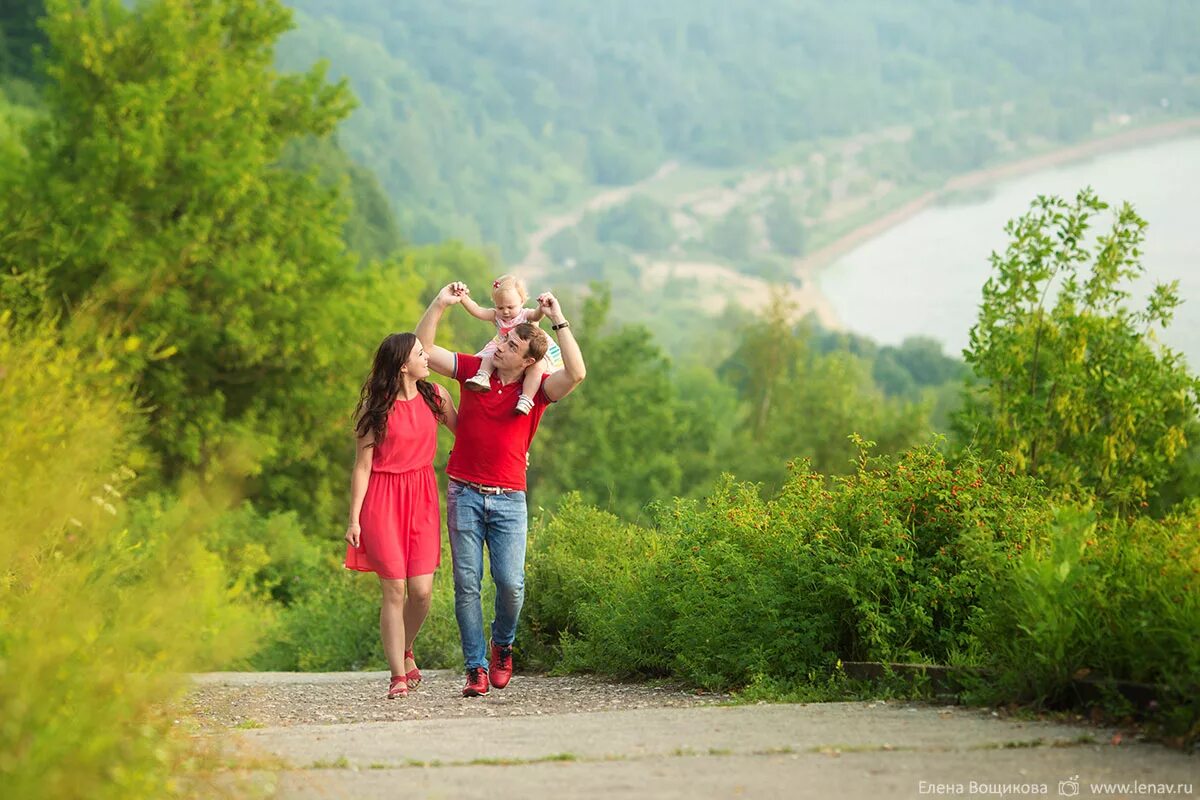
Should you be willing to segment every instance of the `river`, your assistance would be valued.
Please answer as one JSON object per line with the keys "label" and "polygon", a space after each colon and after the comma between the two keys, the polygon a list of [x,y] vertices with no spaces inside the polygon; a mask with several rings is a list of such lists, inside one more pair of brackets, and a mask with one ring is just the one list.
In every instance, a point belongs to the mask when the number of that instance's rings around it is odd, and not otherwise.
{"label": "river", "polygon": [[[988,255],[1006,248],[1005,222],[1024,213],[1038,193],[1073,197],[1079,189],[1090,184],[1111,207],[1128,200],[1148,223],[1143,259],[1147,277],[1135,287],[1135,301],[1145,297],[1154,282],[1178,280],[1182,303],[1161,339],[1184,352],[1194,372],[1200,367],[1200,138],[1193,137],[1158,143],[1034,173],[1000,183],[974,201],[929,207],[841,257],[822,271],[817,280],[842,323],[849,329],[893,345],[914,334],[933,337],[956,355],[967,343],[969,329],[975,322],[983,284],[991,273]],[[1109,227],[1109,219],[1093,227]]]}

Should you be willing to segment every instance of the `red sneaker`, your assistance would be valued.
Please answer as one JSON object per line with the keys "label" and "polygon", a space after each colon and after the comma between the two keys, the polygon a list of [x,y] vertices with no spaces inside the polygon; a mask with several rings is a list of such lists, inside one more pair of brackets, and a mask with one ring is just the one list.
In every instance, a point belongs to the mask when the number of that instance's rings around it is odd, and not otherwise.
{"label": "red sneaker", "polygon": [[467,670],[467,683],[461,693],[465,697],[485,696],[489,690],[488,670],[481,668],[471,668]]}
{"label": "red sneaker", "polygon": [[508,684],[511,678],[513,668],[512,645],[498,645],[491,643],[491,653],[489,661],[491,685],[498,689],[504,689]]}

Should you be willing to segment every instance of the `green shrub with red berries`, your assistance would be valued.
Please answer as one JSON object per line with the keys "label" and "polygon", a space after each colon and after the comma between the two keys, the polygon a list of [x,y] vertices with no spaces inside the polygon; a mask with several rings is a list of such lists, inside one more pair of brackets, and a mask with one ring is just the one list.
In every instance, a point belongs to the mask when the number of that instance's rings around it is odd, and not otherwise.
{"label": "green shrub with red berries", "polygon": [[630,676],[669,676],[706,689],[737,688],[762,679],[782,685],[824,680],[840,661],[920,662],[986,668],[982,694],[993,700],[1044,701],[1062,700],[1072,677],[1085,673],[1171,686],[1179,724],[1195,733],[1196,688],[1200,683],[1200,511],[1182,512],[1162,520],[1104,518],[1073,497],[1055,494],[1008,463],[966,455],[952,462],[932,443],[893,457],[872,457],[862,441],[856,472],[829,480],[798,462],[777,498],[764,500],[756,486],[725,478],[704,501],[677,500],[655,507],[652,526],[628,524],[570,497],[533,531],[529,558],[527,626],[557,668]]}

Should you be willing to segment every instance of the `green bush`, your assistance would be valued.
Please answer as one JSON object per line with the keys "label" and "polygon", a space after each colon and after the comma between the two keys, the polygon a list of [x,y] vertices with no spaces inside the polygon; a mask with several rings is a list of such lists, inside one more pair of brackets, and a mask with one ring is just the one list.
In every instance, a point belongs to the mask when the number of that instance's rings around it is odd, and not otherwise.
{"label": "green bush", "polygon": [[986,692],[991,697],[1054,704],[1072,699],[1071,679],[1086,676],[1150,683],[1168,687],[1165,706],[1169,728],[1192,739],[1200,734],[1200,541],[1200,505],[1160,520],[1099,519],[1087,509],[1067,509],[1060,513],[1047,536],[1022,553],[986,605],[988,624],[983,632],[987,643],[987,662],[998,675]]}
{"label": "green bush", "polygon": [[856,472],[832,480],[796,464],[777,499],[763,500],[757,486],[724,478],[704,501],[679,500],[656,507],[653,526],[629,525],[568,495],[554,514],[536,524],[530,546],[526,630],[554,668],[629,676],[669,676],[700,687],[816,687],[835,677],[837,661],[919,662],[988,668],[990,677],[970,695],[993,702],[1061,703],[1072,700],[1071,680],[1085,676],[1159,684],[1165,729],[1188,740],[1200,733],[1200,503],[1164,519],[1100,517],[1067,496],[1056,496],[1009,461],[991,462],[967,455],[951,463],[932,442],[894,457],[870,457],[862,440]]}
{"label": "green bush", "polygon": [[[136,417],[129,403],[130,389],[115,376],[111,350],[121,343],[91,340],[81,347],[71,326],[64,333],[44,321],[22,330],[12,329],[7,312],[0,316],[0,509],[0,677],[0,795],[9,798],[159,798],[183,794],[178,777],[196,776],[195,746],[175,723],[187,684],[178,674],[226,663],[248,649],[255,626],[252,610],[232,596],[221,560],[205,549],[196,530],[206,515],[202,505],[185,499],[193,522],[181,527],[131,525],[123,494],[133,475],[124,464],[135,459]],[[186,788],[207,795],[202,779]]]}
{"label": "green bush", "polygon": [[[218,555],[229,570],[231,585],[237,593],[245,593],[258,600],[288,604],[314,590],[323,582],[329,556],[314,540],[307,536],[296,513],[261,513],[248,501],[239,506],[212,515],[198,532],[206,547]],[[187,524],[187,518],[195,511],[171,493],[153,493],[130,502],[129,524],[133,530],[176,529]]]}
{"label": "green bush", "polygon": [[[247,664],[252,669],[278,671],[327,671],[387,669],[379,631],[380,591],[378,579],[373,575],[347,571],[340,565],[345,545],[339,540],[327,549],[337,557],[326,555],[319,569],[307,575],[304,581],[310,588],[289,605],[279,610],[272,628]],[[432,609],[413,647],[419,665],[431,668],[459,668],[462,662],[458,631],[454,613],[453,583],[448,545],[443,544],[443,563],[435,575]],[[485,593],[484,610],[490,610],[490,596]]]}
{"label": "green bush", "polygon": [[984,598],[990,596],[1009,562],[1048,522],[1050,510],[1036,483],[1009,468],[968,459],[952,466],[933,444],[910,450],[897,459],[861,457],[856,474],[828,481],[805,466],[795,466],[778,499],[765,501],[754,486],[723,480],[704,503],[680,501],[658,508],[654,528],[625,525],[572,499],[534,533],[530,559],[530,631],[558,649],[560,666],[624,674],[670,674],[712,689],[746,684],[755,674],[791,680],[832,665],[836,659],[973,663],[982,650],[973,633]]}
{"label": "green bush", "polygon": [[1166,328],[1180,302],[1177,283],[1156,285],[1140,311],[1128,304],[1135,283],[1145,271],[1141,263],[1146,224],[1127,203],[1118,208],[1108,229],[1093,239],[1091,232],[1108,206],[1087,188],[1070,201],[1053,196],[1036,198],[1027,214],[1009,222],[1005,229],[1011,240],[1004,254],[992,254],[993,275],[983,287],[980,313],[964,355],[976,378],[956,419],[961,435],[987,452],[1006,451],[1023,471],[1044,481],[1048,486],[1076,489],[1081,497],[1094,496],[1104,507],[1126,515],[1138,513],[1188,480],[1188,445],[1200,438],[1200,379],[1190,372],[1182,355],[1156,341],[1156,330]]}
{"label": "green bush", "polygon": [[527,559],[526,592],[523,623],[537,644],[548,650],[551,664],[566,669],[594,670],[620,676],[669,674],[669,656],[661,645],[667,633],[667,619],[661,612],[665,597],[659,595],[656,569],[668,537],[650,529],[624,523],[611,514],[584,504],[578,492],[565,495],[557,511],[532,529]]}

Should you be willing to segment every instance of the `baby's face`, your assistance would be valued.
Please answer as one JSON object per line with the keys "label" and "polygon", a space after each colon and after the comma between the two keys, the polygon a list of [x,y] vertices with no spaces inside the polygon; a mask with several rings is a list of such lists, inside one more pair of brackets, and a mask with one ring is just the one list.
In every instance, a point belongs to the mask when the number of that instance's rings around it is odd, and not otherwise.
{"label": "baby's face", "polygon": [[506,318],[511,318],[516,315],[522,306],[522,304],[519,294],[514,290],[508,289],[499,292],[494,295],[495,310],[502,317]]}

